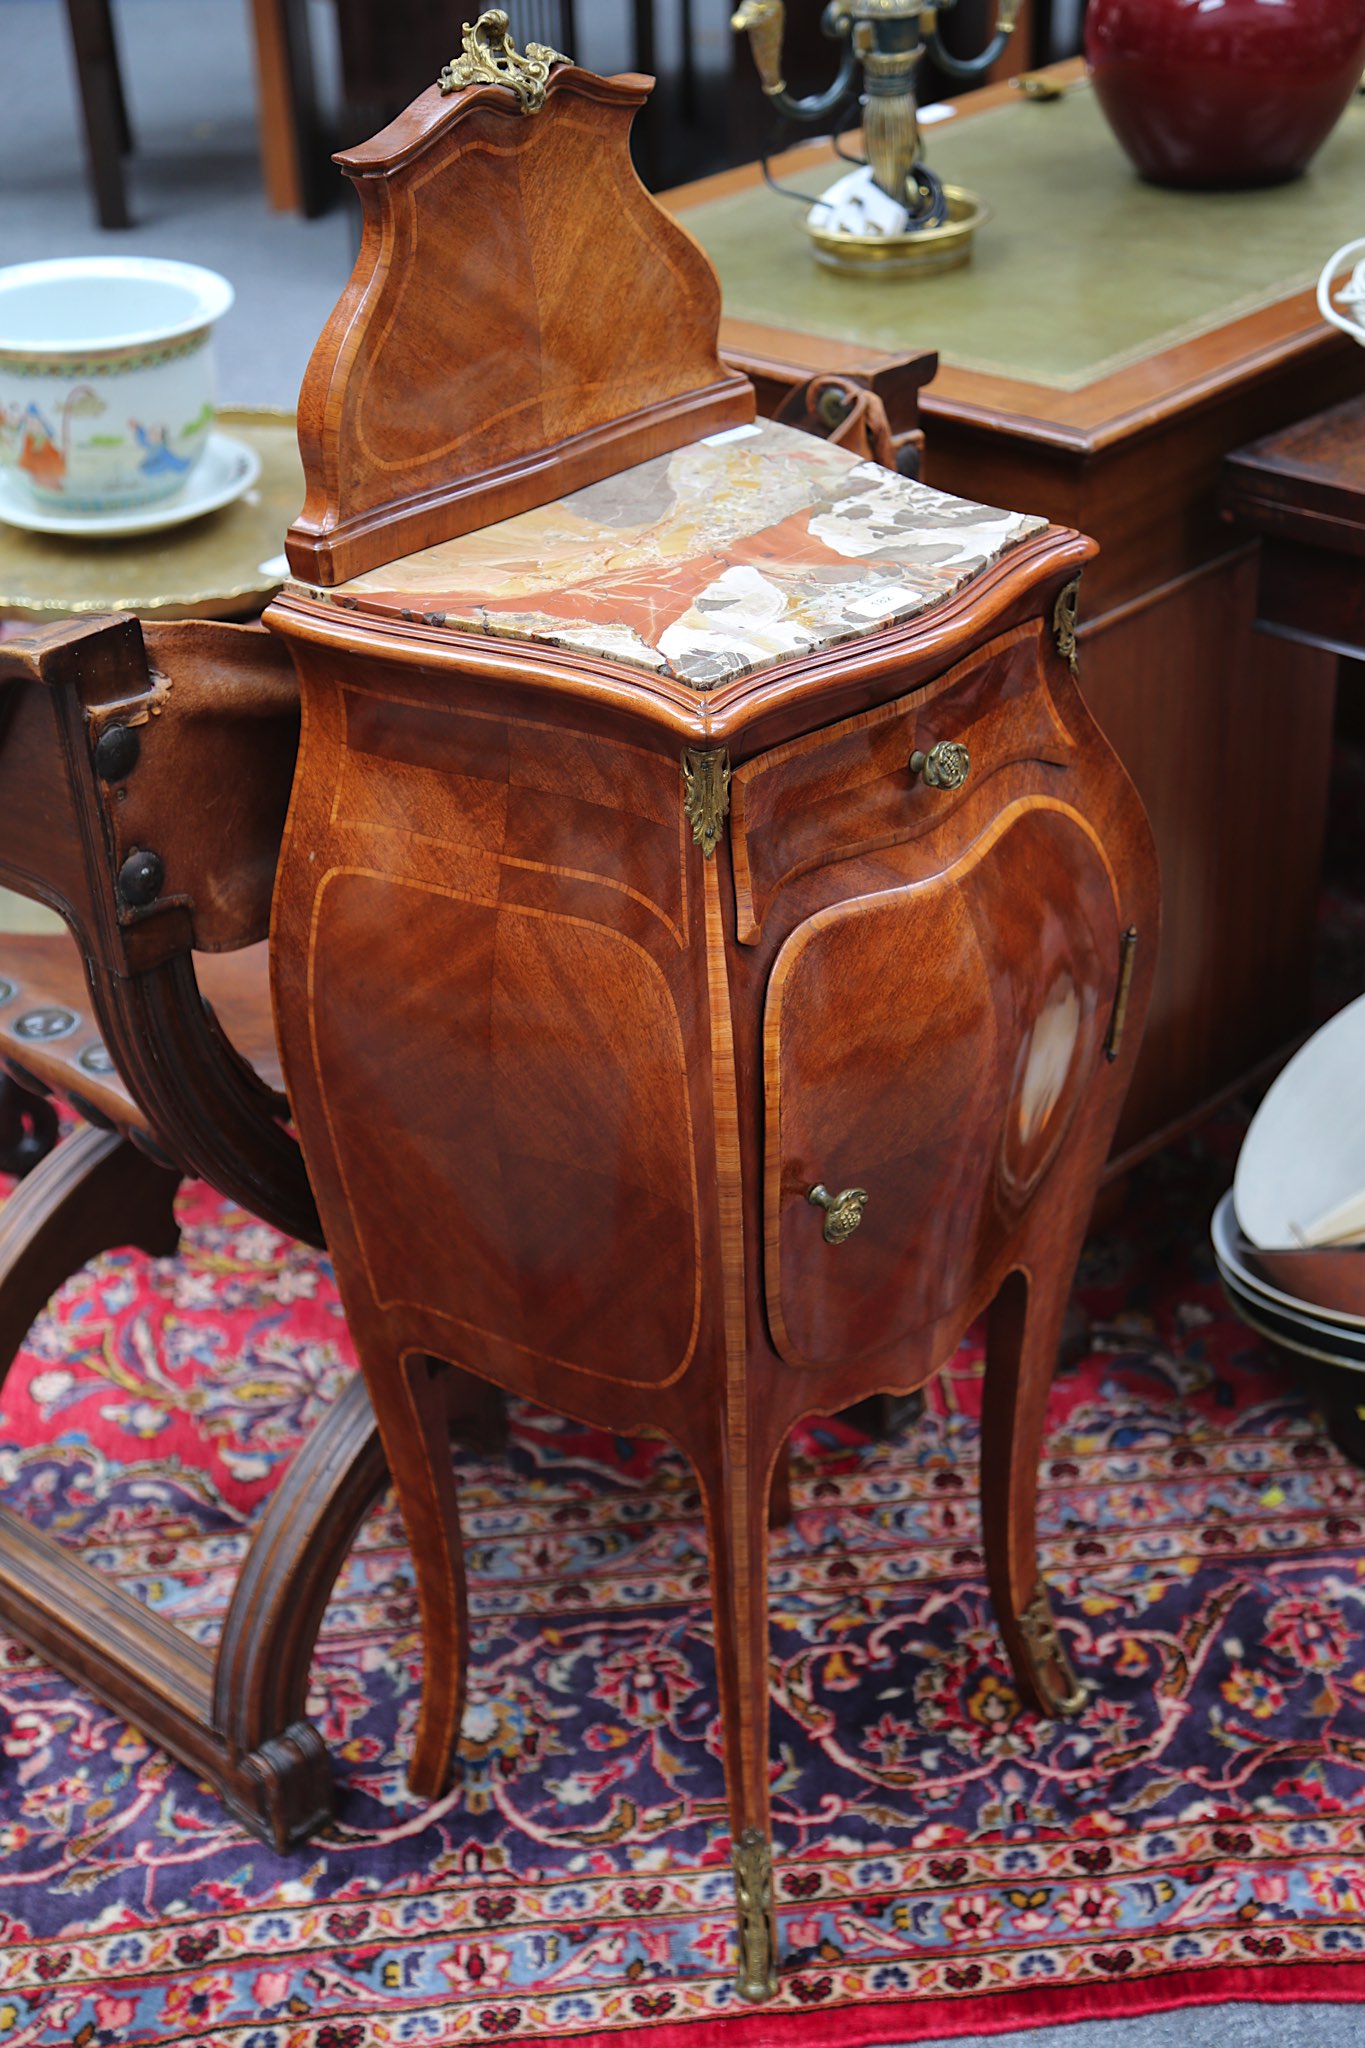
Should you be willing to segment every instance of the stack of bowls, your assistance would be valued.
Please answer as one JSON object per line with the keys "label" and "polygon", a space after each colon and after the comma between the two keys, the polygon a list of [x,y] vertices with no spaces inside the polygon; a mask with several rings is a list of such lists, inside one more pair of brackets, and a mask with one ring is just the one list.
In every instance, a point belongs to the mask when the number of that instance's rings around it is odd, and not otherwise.
{"label": "stack of bowls", "polygon": [[1243,1320],[1306,1364],[1308,1378],[1340,1447],[1359,1463],[1365,1460],[1365,1355],[1365,996],[1344,1009],[1305,1044],[1272,1085],[1250,1126],[1238,1162],[1233,1188],[1218,1205],[1211,1223],[1214,1257],[1229,1302]]}

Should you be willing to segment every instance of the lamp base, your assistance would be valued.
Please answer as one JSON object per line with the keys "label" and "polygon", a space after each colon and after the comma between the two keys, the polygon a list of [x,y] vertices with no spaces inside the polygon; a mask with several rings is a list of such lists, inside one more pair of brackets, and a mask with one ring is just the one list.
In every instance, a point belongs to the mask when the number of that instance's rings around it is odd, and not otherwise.
{"label": "lamp base", "polygon": [[889,234],[859,234],[816,226],[814,218],[821,208],[812,208],[804,223],[816,261],[826,268],[852,275],[892,278],[923,278],[961,267],[970,261],[976,230],[990,218],[990,209],[976,195],[963,188],[946,185],[949,219],[942,225]]}

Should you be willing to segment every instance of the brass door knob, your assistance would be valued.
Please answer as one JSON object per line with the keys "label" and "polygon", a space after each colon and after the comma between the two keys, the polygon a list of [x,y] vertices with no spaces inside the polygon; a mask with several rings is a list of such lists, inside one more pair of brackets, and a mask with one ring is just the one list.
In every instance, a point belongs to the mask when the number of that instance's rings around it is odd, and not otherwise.
{"label": "brass door knob", "polygon": [[917,749],[911,755],[908,763],[911,776],[921,776],[927,786],[949,790],[956,789],[966,782],[970,769],[970,755],[967,746],[956,742],[942,741],[933,745],[927,752]]}
{"label": "brass door knob", "polygon": [[822,1184],[816,1184],[808,1192],[808,1201],[824,1211],[823,1236],[828,1243],[839,1244],[846,1240],[860,1225],[868,1199],[868,1191],[858,1188],[845,1189],[835,1196]]}

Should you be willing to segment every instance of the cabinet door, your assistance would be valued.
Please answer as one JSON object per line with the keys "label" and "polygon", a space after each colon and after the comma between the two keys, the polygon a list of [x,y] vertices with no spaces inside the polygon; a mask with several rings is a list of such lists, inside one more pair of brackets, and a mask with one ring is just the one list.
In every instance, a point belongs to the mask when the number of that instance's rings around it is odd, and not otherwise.
{"label": "cabinet door", "polygon": [[[767,1300],[773,1340],[788,1363],[821,1366],[882,1355],[964,1302],[1001,1252],[1062,1144],[1102,1053],[1116,989],[1120,923],[1111,874],[1092,832],[1072,811],[1027,799],[1009,808],[947,868],[932,877],[823,909],[789,935],[774,964],[765,1010]],[[866,1193],[860,1220],[839,1242],[828,1241],[860,1206],[851,1200],[837,1216],[808,1199],[812,1188]]]}

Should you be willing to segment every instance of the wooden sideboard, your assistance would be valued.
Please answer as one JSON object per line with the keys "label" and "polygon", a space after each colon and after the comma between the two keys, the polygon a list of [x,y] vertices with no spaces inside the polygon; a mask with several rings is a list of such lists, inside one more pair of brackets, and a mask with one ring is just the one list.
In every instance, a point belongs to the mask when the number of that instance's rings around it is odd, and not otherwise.
{"label": "wooden sideboard", "polygon": [[[1163,873],[1163,947],[1142,1056],[1116,1140],[1115,1164],[1152,1148],[1277,1057],[1308,1022],[1310,953],[1325,811],[1336,672],[1331,655],[1256,634],[1258,543],[1219,519],[1220,466],[1231,449],[1365,389],[1365,353],[1320,321],[1307,283],[1365,190],[1365,102],[1352,109],[1307,180],[1273,194],[1221,195],[1221,216],[1189,211],[1188,196],[1139,186],[1081,88],[1055,106],[1031,106],[1001,86],[962,102],[952,123],[929,129],[930,157],[949,175],[978,179],[997,217],[982,231],[972,269],[914,285],[862,285],[820,273],[807,252],[794,208],[762,190],[756,166],[676,191],[665,200],[706,247],[722,278],[723,346],[794,363],[872,370],[897,346],[938,348],[940,373],[920,395],[926,481],[968,497],[1040,513],[1093,535],[1102,551],[1083,588],[1079,638],[1084,696],[1134,778],[1153,823]],[[1087,353],[1091,327],[1117,326],[1115,293],[1161,275],[1164,222],[1171,258],[1160,313],[1143,308],[1127,351],[1111,330]],[[797,188],[819,191],[837,169],[823,144],[791,152],[777,168]],[[1226,220],[1222,259],[1182,246],[1181,222],[1196,222],[1216,252],[1218,219]],[[1069,344],[1057,375],[1045,382],[1049,318]],[[1050,167],[1062,220],[1039,222]],[[1113,247],[1131,219],[1132,250]],[[787,236],[780,272],[771,237]],[[1299,274],[1277,287],[1275,263]],[[1054,74],[1075,86],[1079,65]]]}

